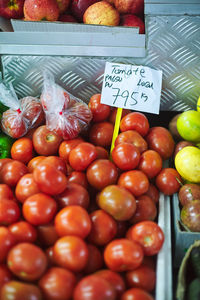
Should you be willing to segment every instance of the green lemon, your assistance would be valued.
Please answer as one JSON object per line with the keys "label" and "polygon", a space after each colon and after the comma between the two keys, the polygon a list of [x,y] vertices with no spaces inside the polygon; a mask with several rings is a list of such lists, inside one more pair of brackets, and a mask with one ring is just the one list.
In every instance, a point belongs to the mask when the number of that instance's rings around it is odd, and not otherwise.
{"label": "green lemon", "polygon": [[184,140],[190,141],[195,143],[199,143],[200,141],[200,112],[192,110],[190,110],[182,113],[181,114],[178,118],[177,121],[177,129],[179,133]]}
{"label": "green lemon", "polygon": [[175,159],[175,165],[176,169],[181,176],[186,180],[193,183],[200,183],[200,149],[194,146],[188,146],[183,148],[176,154]]}

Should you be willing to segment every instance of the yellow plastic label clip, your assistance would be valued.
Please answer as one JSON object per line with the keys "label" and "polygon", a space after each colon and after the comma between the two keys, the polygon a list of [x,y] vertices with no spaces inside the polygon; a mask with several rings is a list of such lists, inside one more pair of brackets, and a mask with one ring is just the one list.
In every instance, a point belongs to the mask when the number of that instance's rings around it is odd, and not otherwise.
{"label": "yellow plastic label clip", "polygon": [[110,151],[110,160],[112,157],[112,151],[115,145],[115,141],[118,135],[119,131],[120,123],[122,114],[122,110],[124,109],[120,108],[117,108],[117,110],[115,122],[113,134],[111,146]]}

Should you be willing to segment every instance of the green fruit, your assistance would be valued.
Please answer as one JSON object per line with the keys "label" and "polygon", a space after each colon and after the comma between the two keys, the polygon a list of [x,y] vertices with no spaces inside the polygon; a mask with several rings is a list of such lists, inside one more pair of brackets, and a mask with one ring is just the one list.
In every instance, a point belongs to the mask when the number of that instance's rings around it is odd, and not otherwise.
{"label": "green fruit", "polygon": [[192,110],[190,110],[182,113],[181,114],[177,120],[177,130],[184,140],[190,141],[195,143],[199,143],[200,141],[200,112]]}

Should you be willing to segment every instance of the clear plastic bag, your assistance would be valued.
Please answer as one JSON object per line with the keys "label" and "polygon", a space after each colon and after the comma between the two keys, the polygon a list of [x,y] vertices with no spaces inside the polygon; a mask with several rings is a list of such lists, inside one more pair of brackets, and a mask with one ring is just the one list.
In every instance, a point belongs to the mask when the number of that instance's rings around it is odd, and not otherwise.
{"label": "clear plastic bag", "polygon": [[36,97],[28,96],[23,98],[19,100],[16,94],[12,85],[10,83],[9,87],[0,82],[0,101],[9,108],[9,109],[2,113],[1,124],[2,131],[13,138],[19,138],[25,135],[29,130],[38,126],[44,122],[44,114],[42,106],[40,102]]}
{"label": "clear plastic bag", "polygon": [[46,125],[49,130],[54,131],[59,135],[65,140],[72,139],[76,137],[80,134],[82,130],[86,129],[90,122],[92,118],[92,112],[84,102],[77,98],[76,98],[56,83],[52,74],[47,71],[45,71],[43,75],[44,79],[42,92],[40,97],[41,103],[45,112],[46,121]]}

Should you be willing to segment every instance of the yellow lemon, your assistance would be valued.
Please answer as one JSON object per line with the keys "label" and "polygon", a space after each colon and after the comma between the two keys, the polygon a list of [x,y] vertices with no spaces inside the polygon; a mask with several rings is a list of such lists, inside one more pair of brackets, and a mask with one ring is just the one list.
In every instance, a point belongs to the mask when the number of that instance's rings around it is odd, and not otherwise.
{"label": "yellow lemon", "polygon": [[200,183],[200,149],[194,146],[188,146],[183,148],[176,154],[175,159],[175,165],[176,169],[181,176],[186,180],[195,183]]}
{"label": "yellow lemon", "polygon": [[197,111],[199,111],[200,113],[200,95],[197,101]]}

